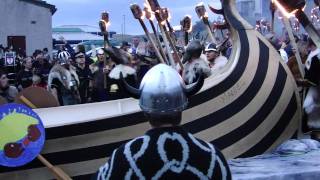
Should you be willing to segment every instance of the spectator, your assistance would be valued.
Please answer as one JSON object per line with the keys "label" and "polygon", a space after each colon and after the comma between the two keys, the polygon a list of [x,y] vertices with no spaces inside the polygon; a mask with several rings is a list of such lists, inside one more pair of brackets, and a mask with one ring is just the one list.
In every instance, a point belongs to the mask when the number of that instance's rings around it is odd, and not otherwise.
{"label": "spectator", "polygon": [[30,57],[28,57],[23,60],[23,67],[17,75],[16,80],[17,86],[19,90],[25,89],[26,88],[30,86],[32,86],[33,82],[33,67],[32,58]]}
{"label": "spectator", "polygon": [[76,66],[76,71],[79,78],[80,83],[79,86],[79,92],[81,100],[81,103],[86,103],[90,101],[91,100],[92,78],[92,74],[89,67],[85,62],[85,54],[81,52],[79,52],[75,54]]}
{"label": "spectator", "polygon": [[13,103],[14,99],[18,93],[18,89],[17,91],[16,87],[12,86],[9,85],[8,82],[7,74],[3,71],[5,70],[0,69],[0,96],[1,96],[7,100],[7,102],[11,103],[12,101]]}
{"label": "spectator", "polygon": [[211,43],[209,44],[208,44],[205,50],[208,62],[211,69],[211,74],[213,74],[219,71],[227,64],[228,60],[225,56],[221,55],[220,51],[218,49],[215,44]]}
{"label": "spectator", "polygon": [[49,63],[51,59],[50,56],[50,55],[47,48],[44,48],[42,52],[43,52],[43,56],[45,60],[46,59]]}
{"label": "spectator", "polygon": [[137,54],[138,49],[140,42],[140,38],[136,36],[137,37],[133,37],[132,40],[132,46],[129,52],[134,55],[135,54]]}
{"label": "spectator", "polygon": [[127,41],[123,41],[121,47],[119,48],[125,51],[128,52],[131,46],[130,45]]}

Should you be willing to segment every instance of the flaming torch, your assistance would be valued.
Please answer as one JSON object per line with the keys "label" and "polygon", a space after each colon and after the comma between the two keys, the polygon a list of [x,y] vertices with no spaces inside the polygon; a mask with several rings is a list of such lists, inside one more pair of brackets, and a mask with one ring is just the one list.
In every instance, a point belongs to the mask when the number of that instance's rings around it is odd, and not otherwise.
{"label": "flaming torch", "polygon": [[[157,0],[148,0],[149,5],[151,9],[155,14],[156,19],[157,19],[164,42],[169,58],[170,65],[175,68],[175,64],[173,56],[170,50],[170,45],[172,48],[172,49],[176,56],[180,58],[173,42],[170,37],[170,36],[166,30],[165,29],[165,25],[168,18],[169,17],[165,10],[162,9],[164,8],[161,8]],[[183,70],[183,64],[180,62],[182,61],[178,61],[179,64],[182,70]]]}
{"label": "flaming torch", "polygon": [[185,41],[185,46],[187,46],[189,41],[189,34],[192,30],[192,21],[190,16],[188,15],[186,15],[181,21],[180,23],[182,28],[182,31],[186,32],[185,33],[185,37],[184,35]]}
{"label": "flaming torch", "polygon": [[159,38],[158,31],[157,31],[153,22],[154,17],[155,18],[154,14],[151,9],[147,2],[145,2],[144,4],[145,8],[144,6],[144,12],[146,19],[148,19],[149,22],[152,28],[154,35],[156,39],[157,44],[159,48],[159,50],[163,58],[166,62],[168,65],[169,63],[164,52]]}
{"label": "flaming torch", "polygon": [[[293,14],[286,12],[288,11],[283,11],[286,9],[276,0],[273,0],[273,4],[274,2],[278,8],[283,15],[283,17],[282,19],[289,36],[290,42],[293,48],[296,49],[295,54],[296,59],[298,64],[300,73],[303,78],[305,74],[301,58],[300,53],[298,50],[298,47],[295,40],[293,33],[292,27],[288,18],[291,16],[293,16]],[[294,13],[298,10],[292,8],[290,8],[294,10],[289,11]]]}
{"label": "flaming torch", "polygon": [[202,19],[203,22],[206,26],[206,28],[208,32],[209,37],[212,43],[218,44],[217,43],[212,34],[212,30],[208,19],[208,13],[206,11],[205,7],[203,3],[199,3],[195,8],[195,10],[199,18]]}
{"label": "flaming torch", "polygon": [[[137,19],[140,23],[143,29],[144,30],[147,37],[151,43],[155,50],[157,56],[161,62],[161,63],[165,63],[165,62],[154,41],[152,37],[151,37],[149,32],[142,19],[144,15],[144,13],[137,4],[132,4],[130,7],[131,10],[135,19]],[[161,48],[160,46],[159,48]]]}
{"label": "flaming torch", "polygon": [[107,12],[102,12],[101,16],[101,20],[99,21],[99,25],[101,32],[104,37],[104,44],[105,48],[109,46],[108,31],[107,32],[109,25],[110,27],[109,17],[109,13]]}
{"label": "flaming torch", "polygon": [[299,21],[308,33],[311,38],[318,48],[320,48],[320,38],[319,34],[313,25],[309,20],[307,16],[303,11],[304,8],[306,4],[305,0],[273,0],[273,1],[278,8],[285,16],[289,17],[295,15]]}
{"label": "flaming torch", "polygon": [[[109,17],[109,13],[107,12],[102,12],[101,16],[101,20],[99,21],[99,25],[101,32],[104,37],[104,47],[105,49],[110,46],[109,40],[108,38],[109,34],[107,30],[110,25]],[[104,76],[104,87],[106,90],[107,86],[107,78],[105,74]],[[104,67],[105,67],[107,63],[106,60],[106,51],[104,54]]]}

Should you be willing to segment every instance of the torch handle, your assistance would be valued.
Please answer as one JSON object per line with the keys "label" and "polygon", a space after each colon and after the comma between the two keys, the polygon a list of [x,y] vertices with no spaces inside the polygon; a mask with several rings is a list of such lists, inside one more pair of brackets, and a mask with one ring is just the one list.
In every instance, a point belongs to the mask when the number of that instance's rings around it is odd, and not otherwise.
{"label": "torch handle", "polygon": [[204,17],[202,20],[203,20],[203,22],[206,26],[206,27],[208,34],[209,37],[211,42],[215,44],[217,44],[217,43],[214,37],[213,38],[212,30],[210,26],[210,24],[207,18]]}
{"label": "torch handle", "polygon": [[58,167],[53,166],[50,162],[45,159],[42,155],[38,155],[38,157],[37,158],[52,172],[56,179],[61,180],[72,180],[63,170]]}
{"label": "torch handle", "polygon": [[161,31],[164,42],[167,52],[168,56],[169,56],[169,60],[170,64],[174,69],[175,67],[175,65],[173,57],[170,51],[170,47],[169,42],[166,35],[165,36],[166,32],[161,24],[159,24],[160,30]]}
{"label": "torch handle", "polygon": [[185,47],[186,46],[187,46],[189,42],[189,34],[186,30],[184,34]]}
{"label": "torch handle", "polygon": [[211,29],[209,24],[206,24],[206,28],[208,33],[208,36],[210,40],[212,43],[217,44],[217,43],[214,37],[213,36]]}
{"label": "torch handle", "polygon": [[152,44],[152,45],[154,48],[156,52],[156,54],[160,61],[165,64],[165,62],[160,52],[159,51],[159,50],[156,45],[152,37],[151,37],[149,32],[143,21],[140,19],[138,19],[143,29],[144,30],[147,37]]}
{"label": "torch handle", "polygon": [[290,42],[292,46],[295,50],[295,55],[298,65],[301,76],[304,77],[305,73],[304,71],[302,62],[300,54],[298,50],[298,46],[297,45],[292,31],[292,27],[291,26],[288,18],[284,16],[283,18],[285,26],[289,36]]}
{"label": "torch handle", "polygon": [[272,11],[272,17],[271,30],[272,34],[274,32],[275,18],[275,11]]}
{"label": "torch handle", "polygon": [[[175,45],[170,37],[170,33],[169,35],[168,31],[164,31],[165,35],[166,36],[170,46],[171,46],[172,49],[174,54],[175,54],[175,56],[179,58],[179,62],[178,60],[179,65],[179,67],[180,65],[182,72],[184,69],[182,62],[180,61],[181,57],[179,55]],[[173,64],[175,64],[174,61]],[[162,26],[161,24],[160,26]]]}
{"label": "torch handle", "polygon": [[310,37],[319,49],[320,47],[320,36],[318,32],[308,18],[308,17],[302,10],[299,10],[296,12],[296,16],[301,24],[302,24],[304,28]]}
{"label": "torch handle", "polygon": [[162,47],[159,37],[158,33],[152,20],[149,20],[149,22],[151,26],[153,31],[156,38],[156,41],[159,48],[159,50],[162,56],[166,63],[166,64],[170,64],[169,63],[165,54]]}

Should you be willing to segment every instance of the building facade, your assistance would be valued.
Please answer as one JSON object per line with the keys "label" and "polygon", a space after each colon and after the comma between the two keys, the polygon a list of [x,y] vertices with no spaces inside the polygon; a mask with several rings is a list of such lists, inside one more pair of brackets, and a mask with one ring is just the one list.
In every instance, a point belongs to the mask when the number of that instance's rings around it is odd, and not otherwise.
{"label": "building facade", "polygon": [[267,0],[237,0],[237,8],[239,11],[240,15],[244,17],[250,24],[255,24],[256,19],[260,19],[262,16],[263,12],[262,5],[263,1],[270,2]]}
{"label": "building facade", "polygon": [[56,10],[55,6],[48,4],[44,1],[38,0],[0,0],[0,42],[4,47],[8,47],[12,46],[15,51],[24,51],[28,55],[32,55],[35,49],[39,49],[48,48],[50,53],[52,49],[52,16]]}

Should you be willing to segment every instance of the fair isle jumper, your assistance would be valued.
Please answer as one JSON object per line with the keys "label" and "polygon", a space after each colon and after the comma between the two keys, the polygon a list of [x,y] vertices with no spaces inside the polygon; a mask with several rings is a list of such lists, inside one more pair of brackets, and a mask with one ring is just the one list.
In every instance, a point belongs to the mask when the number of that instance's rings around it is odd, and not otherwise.
{"label": "fair isle jumper", "polygon": [[145,180],[168,179],[199,179],[203,180],[208,179],[227,180],[231,179],[230,171],[225,159],[221,152],[212,145],[196,138],[182,129],[181,127],[169,127],[167,128],[157,128],[149,131],[143,136],[133,139],[114,151],[106,164],[100,168],[96,175],[95,179],[101,180],[108,179],[136,179]]}

